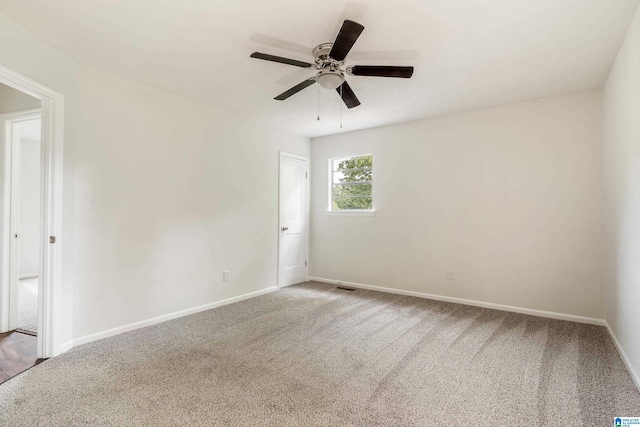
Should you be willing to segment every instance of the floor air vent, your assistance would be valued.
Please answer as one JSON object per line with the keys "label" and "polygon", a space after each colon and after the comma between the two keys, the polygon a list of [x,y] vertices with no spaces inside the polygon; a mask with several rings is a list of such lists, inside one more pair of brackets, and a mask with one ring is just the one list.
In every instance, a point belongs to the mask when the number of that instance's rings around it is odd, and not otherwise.
{"label": "floor air vent", "polygon": [[336,289],[338,289],[348,291],[354,291],[357,289],[340,286],[337,286]]}

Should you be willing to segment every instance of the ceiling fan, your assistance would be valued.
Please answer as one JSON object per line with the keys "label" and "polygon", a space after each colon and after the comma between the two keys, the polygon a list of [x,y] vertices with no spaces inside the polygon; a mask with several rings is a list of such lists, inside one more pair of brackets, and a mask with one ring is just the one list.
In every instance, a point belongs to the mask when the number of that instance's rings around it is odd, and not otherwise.
{"label": "ceiling fan", "polygon": [[345,20],[334,42],[322,43],[315,47],[312,52],[315,62],[314,64],[287,58],[256,52],[251,54],[252,58],[260,59],[305,68],[317,70],[316,75],[306,80],[275,97],[274,100],[284,100],[317,82],[323,88],[337,91],[348,108],[359,106],[360,102],[345,79],[345,74],[352,76],[364,76],[410,78],[413,73],[413,66],[385,66],[355,65],[344,68],[344,61],[347,55],[364,29],[362,25],[350,20]]}

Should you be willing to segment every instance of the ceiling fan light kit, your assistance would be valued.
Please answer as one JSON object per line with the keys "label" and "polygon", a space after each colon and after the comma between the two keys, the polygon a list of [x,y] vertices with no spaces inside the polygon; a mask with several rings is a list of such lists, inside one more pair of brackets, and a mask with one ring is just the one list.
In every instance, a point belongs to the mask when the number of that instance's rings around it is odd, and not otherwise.
{"label": "ceiling fan light kit", "polygon": [[324,69],[318,72],[316,76],[316,80],[323,88],[331,90],[338,88],[345,81],[344,74],[339,70]]}
{"label": "ceiling fan light kit", "polygon": [[410,78],[413,73],[413,67],[356,65],[345,67],[344,62],[347,55],[364,29],[362,25],[350,20],[345,20],[334,42],[330,43],[321,43],[312,50],[314,64],[307,62],[256,52],[250,55],[253,58],[316,70],[316,75],[273,98],[277,100],[284,100],[317,82],[323,89],[335,90],[348,108],[353,108],[361,104],[346,80],[344,75],[355,76],[366,76],[404,78]]}

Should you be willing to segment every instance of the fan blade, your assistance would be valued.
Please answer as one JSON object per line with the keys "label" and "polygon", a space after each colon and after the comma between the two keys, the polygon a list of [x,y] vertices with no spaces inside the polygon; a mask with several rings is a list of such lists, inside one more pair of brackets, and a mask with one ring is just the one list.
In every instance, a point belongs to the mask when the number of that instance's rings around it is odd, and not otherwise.
{"label": "fan blade", "polygon": [[345,80],[342,85],[335,89],[340,96],[342,91],[342,99],[347,107],[350,109],[358,106],[361,104],[353,91],[349,85]]}
{"label": "fan blade", "polygon": [[249,56],[253,58],[259,59],[291,65],[303,68],[310,68],[314,66],[310,63],[282,57],[267,54],[255,52]]}
{"label": "fan blade", "polygon": [[410,66],[403,67],[397,66],[365,66],[357,65],[349,68],[351,74],[357,76],[371,76],[384,77],[407,78],[411,77],[414,69]]}
{"label": "fan blade", "polygon": [[307,80],[306,80],[299,84],[286,91],[274,98],[276,100],[284,100],[306,88],[316,82],[315,78],[311,78]]}
{"label": "fan blade", "polygon": [[331,50],[329,54],[329,57],[337,61],[343,61],[364,29],[364,26],[353,21],[345,20],[334,42]]}

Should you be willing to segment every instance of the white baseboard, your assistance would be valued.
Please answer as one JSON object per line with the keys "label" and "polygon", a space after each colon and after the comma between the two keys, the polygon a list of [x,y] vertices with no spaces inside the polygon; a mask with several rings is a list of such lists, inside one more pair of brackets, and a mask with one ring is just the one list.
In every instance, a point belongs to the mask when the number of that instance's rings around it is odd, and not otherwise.
{"label": "white baseboard", "polygon": [[23,274],[19,275],[19,280],[34,278],[38,278],[39,276],[39,274],[37,273],[31,273],[29,274]]}
{"label": "white baseboard", "polygon": [[606,325],[607,329],[613,340],[617,350],[625,364],[627,369],[631,376],[635,384],[636,388],[640,391],[640,376],[632,364],[626,353],[617,338],[615,334],[610,326],[607,321]]}
{"label": "white baseboard", "polygon": [[341,284],[358,288],[410,296],[461,304],[524,314],[555,319],[602,326],[606,326],[606,321],[602,319],[581,316],[526,308],[473,300],[412,291],[377,286],[317,277],[309,277],[310,280],[334,284]]}
{"label": "white baseboard", "polygon": [[226,299],[183,310],[145,320],[132,323],[118,327],[99,332],[74,339],[66,343],[61,346],[61,352],[65,352],[74,347],[94,341],[106,338],[137,329],[153,325],[174,319],[237,302],[269,293],[278,290],[277,286]]}
{"label": "white baseboard", "polygon": [[59,351],[54,355],[56,356],[60,354],[64,353],[71,349],[74,345],[74,341],[72,340],[69,341],[63,344],[59,347]]}

